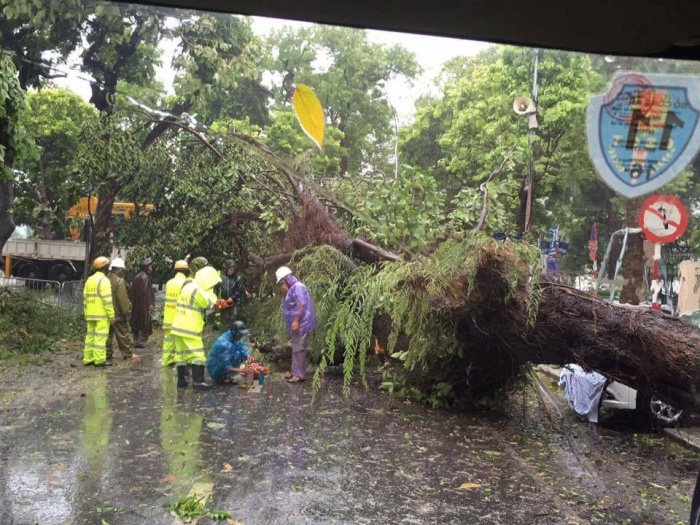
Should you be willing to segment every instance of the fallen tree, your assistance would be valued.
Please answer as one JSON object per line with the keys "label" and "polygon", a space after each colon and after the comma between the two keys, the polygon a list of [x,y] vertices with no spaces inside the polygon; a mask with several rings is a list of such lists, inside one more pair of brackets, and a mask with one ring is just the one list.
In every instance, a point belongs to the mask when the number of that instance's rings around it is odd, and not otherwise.
{"label": "fallen tree", "polygon": [[360,265],[353,271],[344,254],[327,246],[300,251],[291,261],[316,298],[321,328],[317,345],[325,347],[315,379],[317,389],[326,367],[342,361],[348,386],[357,367],[363,375],[368,360],[378,355],[384,380],[383,387],[397,395],[440,405],[455,403],[469,405],[495,393],[508,391],[532,363],[566,364],[576,363],[682,408],[700,408],[700,331],[678,319],[656,312],[621,308],[556,282],[541,282],[536,249],[523,244],[503,244],[475,231],[461,238],[449,238],[434,253],[401,262],[384,262],[378,266]]}
{"label": "fallen tree", "polygon": [[[263,276],[288,262],[309,286],[316,303],[320,326],[313,347],[320,351],[318,371],[313,381],[316,389],[327,366],[342,360],[347,387],[358,367],[362,376],[373,353],[382,360],[383,387],[395,394],[436,404],[468,403],[509,388],[531,363],[565,364],[573,362],[661,398],[679,408],[700,407],[700,399],[696,394],[700,380],[700,332],[695,328],[658,313],[619,308],[557,283],[542,282],[539,248],[523,243],[503,244],[476,230],[443,236],[433,249],[403,257],[374,245],[370,240],[355,238],[340,226],[331,209],[317,196],[334,202],[337,208],[345,205],[291,170],[276,155],[255,139],[232,133],[228,139],[265,159],[274,169],[264,171],[270,186],[284,188],[286,233],[276,241],[278,253],[262,257],[251,253],[248,258]],[[220,162],[227,157],[198,132],[180,127],[205,144]],[[280,315],[269,315],[274,305],[265,311],[265,318],[279,323]],[[476,229],[483,224],[487,210],[485,206]]]}

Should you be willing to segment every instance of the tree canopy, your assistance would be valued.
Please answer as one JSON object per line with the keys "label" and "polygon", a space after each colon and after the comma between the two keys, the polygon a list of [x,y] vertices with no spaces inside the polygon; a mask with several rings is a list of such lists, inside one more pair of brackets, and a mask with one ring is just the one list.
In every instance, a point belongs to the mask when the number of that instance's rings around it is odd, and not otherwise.
{"label": "tree canopy", "polygon": [[[395,166],[395,115],[386,93],[388,84],[399,79],[410,83],[422,73],[415,56],[404,48],[374,43],[366,30],[318,26],[282,29],[263,36],[255,35],[251,18],[82,0],[60,0],[47,4],[4,0],[0,24],[5,48],[12,50],[21,88],[41,88],[29,95],[30,109],[20,125],[32,139],[18,156],[14,186],[18,197],[14,209],[19,220],[37,229],[43,237],[60,237],[65,230],[64,209],[81,194],[98,193],[101,208],[95,216],[99,250],[104,248],[111,226],[108,208],[116,199],[155,204],[158,212],[118,228],[117,242],[146,245],[166,259],[199,250],[244,255],[250,250],[273,253],[299,210],[299,188],[316,193],[349,234],[387,249],[411,254],[424,249],[448,235],[474,229],[518,235],[524,228],[527,184],[531,163],[535,173],[531,243],[545,236],[549,228],[558,226],[572,246],[564,265],[579,272],[588,264],[586,243],[592,222],[599,222],[602,242],[624,222],[625,206],[597,177],[585,147],[584,115],[590,94],[603,91],[611,74],[622,66],[651,71],[690,71],[675,61],[625,60],[546,50],[539,53],[538,129],[530,148],[527,121],[511,110],[515,96],[531,96],[534,50],[493,45],[475,56],[456,58],[445,64],[432,93],[418,99],[414,121],[400,130],[400,166]],[[296,82],[312,86],[323,106],[327,125],[323,149],[315,150],[296,122],[290,103]],[[49,84],[58,64],[73,64],[92,79],[90,106]],[[695,170],[689,170],[670,189],[693,203],[700,200]],[[163,66],[172,73],[172,82],[158,78]],[[163,231],[178,231],[176,242],[166,241]]]}
{"label": "tree canopy", "polygon": [[18,157],[15,164],[16,174],[16,199],[14,207],[15,218],[19,223],[28,225],[38,232],[42,239],[63,238],[68,229],[64,213],[87,191],[87,182],[80,171],[71,173],[70,165],[80,162],[77,156],[83,145],[80,135],[82,127],[97,120],[98,114],[94,107],[86,103],[77,95],[65,89],[45,89],[31,92],[27,95],[28,107],[20,123],[30,142]]}

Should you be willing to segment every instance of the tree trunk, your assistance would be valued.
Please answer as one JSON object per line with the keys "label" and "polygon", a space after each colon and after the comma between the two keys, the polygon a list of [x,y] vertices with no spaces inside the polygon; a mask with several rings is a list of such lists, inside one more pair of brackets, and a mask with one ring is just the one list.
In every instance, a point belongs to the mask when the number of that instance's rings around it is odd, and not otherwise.
{"label": "tree trunk", "polygon": [[685,323],[679,319],[656,312],[614,306],[599,299],[584,297],[572,290],[550,285],[543,298],[534,331],[524,337],[518,337],[519,346],[516,352],[529,362],[560,364],[575,362],[635,388],[658,394],[662,399],[678,408],[700,408],[700,331],[694,326]]}
{"label": "tree trunk", "polygon": [[[454,327],[458,350],[425,359],[425,366],[406,370],[398,359],[390,359],[384,363],[406,379],[406,386],[429,391],[437,381],[452,385],[457,403],[468,404],[507,387],[533,363],[560,364],[576,363],[643,392],[647,396],[656,396],[677,408],[700,409],[700,330],[682,320],[643,308],[613,305],[567,286],[545,281],[534,290],[524,277],[513,294],[508,275],[520,260],[506,254],[507,248],[479,251],[479,269],[455,276],[452,286],[442,295],[432,295],[426,287],[426,277],[419,273],[402,284],[415,289],[423,289],[430,298],[435,317],[434,326]],[[389,316],[377,314],[374,320],[373,333],[382,347],[387,348],[392,326]],[[394,351],[408,351],[410,340],[401,332]],[[533,311],[533,292],[539,297],[537,309]]]}
{"label": "tree trunk", "polygon": [[15,229],[15,224],[10,210],[14,200],[14,194],[13,181],[0,181],[0,254]]}
{"label": "tree trunk", "polygon": [[91,247],[90,248],[90,261],[101,255],[107,256],[110,242],[110,237],[112,230],[112,208],[119,190],[113,187],[113,183],[108,183],[101,188],[98,194],[98,203],[95,215]]}
{"label": "tree trunk", "polygon": [[527,207],[528,181],[526,175],[522,181],[520,187],[518,191],[518,198],[519,202],[518,209],[516,217],[516,228],[518,232],[524,232],[526,227]]}
{"label": "tree trunk", "polygon": [[[513,301],[503,304],[509,288],[503,282],[497,261],[485,263],[477,272],[475,293],[470,295],[470,300],[452,311],[460,341],[464,344],[468,360],[486,371],[476,373],[502,384],[512,376],[512,372],[529,363],[564,364],[575,363],[651,395],[655,395],[678,408],[700,408],[700,330],[680,319],[646,309],[614,305],[565,286],[546,282],[541,285],[542,293],[538,313],[531,328],[527,322],[528,292],[522,284]],[[478,376],[477,381],[490,380]]]}
{"label": "tree trunk", "polygon": [[[643,246],[643,239],[642,235],[637,234],[633,235],[629,235],[625,254],[623,259],[622,272],[626,282],[621,292],[620,302],[636,305],[644,301],[646,297],[645,272],[645,262]],[[634,228],[638,227],[638,217],[639,211],[644,199],[641,198],[627,200],[626,213],[626,226]]]}

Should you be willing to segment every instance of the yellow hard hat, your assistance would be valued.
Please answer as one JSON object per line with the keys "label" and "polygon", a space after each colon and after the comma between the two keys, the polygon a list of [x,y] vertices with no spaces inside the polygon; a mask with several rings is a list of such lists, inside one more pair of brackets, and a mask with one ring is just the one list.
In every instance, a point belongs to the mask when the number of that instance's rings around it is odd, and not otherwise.
{"label": "yellow hard hat", "polygon": [[93,262],[93,267],[98,270],[106,267],[110,265],[110,261],[107,257],[101,256],[96,258]]}
{"label": "yellow hard hat", "polygon": [[210,266],[206,266],[197,272],[194,279],[196,283],[200,285],[206,291],[210,290],[214,287],[221,282],[221,277],[218,271]]}
{"label": "yellow hard hat", "polygon": [[174,267],[175,270],[187,270],[190,268],[189,267],[188,263],[184,260],[179,260],[175,262]]}

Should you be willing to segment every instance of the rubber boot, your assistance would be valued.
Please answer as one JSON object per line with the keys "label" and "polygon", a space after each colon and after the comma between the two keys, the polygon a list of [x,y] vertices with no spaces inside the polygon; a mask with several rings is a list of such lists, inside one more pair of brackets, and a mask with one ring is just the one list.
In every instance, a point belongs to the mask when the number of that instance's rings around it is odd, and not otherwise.
{"label": "rubber boot", "polygon": [[211,385],[204,381],[204,369],[205,369],[204,365],[192,365],[193,387],[200,389],[205,389],[210,388]]}
{"label": "rubber boot", "polygon": [[177,388],[185,388],[188,386],[187,375],[187,365],[183,365],[181,366],[177,366],[177,374],[178,378],[177,383]]}

